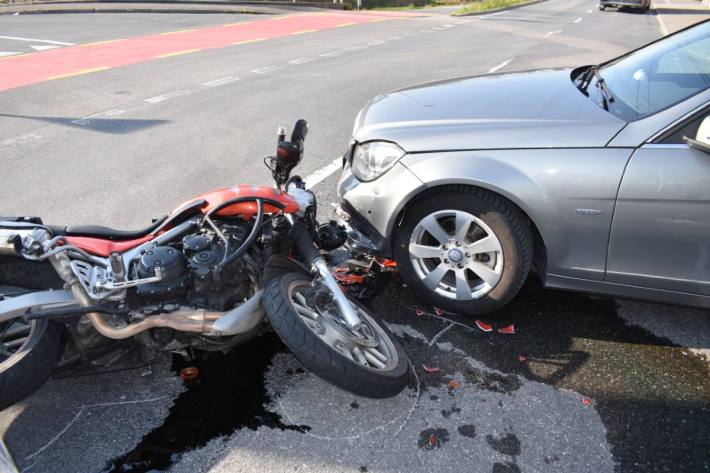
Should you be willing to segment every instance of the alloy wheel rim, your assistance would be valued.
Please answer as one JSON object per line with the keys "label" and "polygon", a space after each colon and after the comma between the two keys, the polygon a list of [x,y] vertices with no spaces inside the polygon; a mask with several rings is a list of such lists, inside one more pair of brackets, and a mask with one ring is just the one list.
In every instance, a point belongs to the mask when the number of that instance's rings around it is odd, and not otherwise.
{"label": "alloy wheel rim", "polygon": [[499,239],[488,225],[479,218],[467,212],[458,210],[441,210],[430,214],[421,220],[413,230],[409,244],[410,261],[416,273],[424,285],[439,295],[450,299],[462,301],[479,299],[492,291],[501,279],[503,268],[503,252]]}
{"label": "alloy wheel rim", "polygon": [[330,302],[323,304],[310,300],[307,296],[312,289],[311,283],[303,281],[295,281],[289,287],[288,292],[291,305],[309,329],[313,332],[331,348],[352,361],[368,369],[376,371],[392,371],[398,364],[398,354],[389,338],[379,325],[361,308],[353,304],[362,322],[361,328],[357,331],[352,331],[347,328],[334,303]]}

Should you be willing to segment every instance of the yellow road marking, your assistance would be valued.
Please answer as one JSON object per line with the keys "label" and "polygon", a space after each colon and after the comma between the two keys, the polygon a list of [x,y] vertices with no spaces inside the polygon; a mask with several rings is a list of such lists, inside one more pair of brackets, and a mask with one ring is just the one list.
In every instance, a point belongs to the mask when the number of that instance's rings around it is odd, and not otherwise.
{"label": "yellow road marking", "polygon": [[165,32],[159,34],[161,35],[170,35],[183,33],[187,32],[196,31],[196,29],[184,29],[186,30],[181,30],[169,32]]}
{"label": "yellow road marking", "polygon": [[47,78],[47,80],[53,80],[71,77],[106,70],[110,67],[99,67],[97,68],[87,69],[74,72],[61,75],[53,76]]}
{"label": "yellow road marking", "polygon": [[245,40],[232,43],[232,45],[238,45],[252,43],[264,40],[267,38],[254,38],[256,39]]}
{"label": "yellow road marking", "polygon": [[227,27],[243,25],[253,23],[252,21],[246,21],[244,22],[238,22],[226,24],[225,24],[221,26]]}
{"label": "yellow road marking", "polygon": [[26,56],[33,54],[34,53],[22,53],[24,54],[19,54],[1,57],[0,56],[0,61],[3,60],[19,57]]}
{"label": "yellow road marking", "polygon": [[336,25],[334,26],[337,27],[344,27],[354,25],[357,23],[351,22],[349,23],[344,23]]}
{"label": "yellow road marking", "polygon": [[318,31],[314,29],[308,29],[310,30],[305,30],[291,33],[291,35],[297,35],[309,33]]}
{"label": "yellow road marking", "polygon": [[79,46],[83,47],[104,44],[112,43],[114,42],[123,41],[122,37],[121,39],[115,39],[100,41],[90,43],[80,44]]}
{"label": "yellow road marking", "polygon": [[186,50],[169,53],[157,56],[155,57],[160,58],[167,58],[182,55],[191,53],[201,51],[201,49],[189,49],[191,50]]}

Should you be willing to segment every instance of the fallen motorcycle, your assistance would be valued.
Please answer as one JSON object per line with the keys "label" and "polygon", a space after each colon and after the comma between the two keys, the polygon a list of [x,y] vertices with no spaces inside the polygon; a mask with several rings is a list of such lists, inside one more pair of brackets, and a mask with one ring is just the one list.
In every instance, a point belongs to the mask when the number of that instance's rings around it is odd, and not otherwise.
{"label": "fallen motorcycle", "polygon": [[275,187],[237,186],[210,192],[189,201],[141,231],[123,231],[97,226],[51,226],[36,217],[0,218],[0,342],[0,410],[31,394],[47,380],[62,354],[64,340],[75,333],[79,320],[88,321],[98,333],[111,339],[133,338],[147,347],[178,352],[188,350],[225,351],[272,328],[294,355],[312,372],[339,387],[362,396],[381,398],[398,394],[408,382],[408,359],[386,327],[341,288],[329,260],[329,253],[343,246],[347,238],[345,230],[333,222],[320,226],[316,219],[316,200],[301,178],[290,174],[303,157],[307,123],[299,119],[288,142],[281,127],[276,156],[263,158],[274,179]]}

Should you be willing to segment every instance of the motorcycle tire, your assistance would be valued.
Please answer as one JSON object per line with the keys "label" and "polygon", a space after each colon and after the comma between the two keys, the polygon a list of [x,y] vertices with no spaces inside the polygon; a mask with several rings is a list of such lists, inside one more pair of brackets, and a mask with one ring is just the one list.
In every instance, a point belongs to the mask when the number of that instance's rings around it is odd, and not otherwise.
{"label": "motorcycle tire", "polygon": [[[324,380],[356,395],[372,398],[383,398],[395,396],[409,384],[409,361],[401,346],[386,327],[380,322],[363,306],[355,301],[351,301],[363,322],[363,328],[357,333],[348,330],[340,320],[335,304],[331,302],[322,303],[308,294],[312,287],[312,276],[301,273],[288,273],[267,283],[264,293],[264,304],[267,317],[274,330],[296,358],[315,374]],[[311,311],[312,315],[306,316],[302,314]]]}
{"label": "motorcycle tire", "polygon": [[0,402],[0,411],[27,397],[44,385],[61,358],[64,346],[63,325],[56,322],[45,320],[33,320],[28,323],[29,333],[19,348],[13,352],[6,351],[5,340],[7,334],[6,327],[13,323],[13,320],[0,325],[0,350]]}

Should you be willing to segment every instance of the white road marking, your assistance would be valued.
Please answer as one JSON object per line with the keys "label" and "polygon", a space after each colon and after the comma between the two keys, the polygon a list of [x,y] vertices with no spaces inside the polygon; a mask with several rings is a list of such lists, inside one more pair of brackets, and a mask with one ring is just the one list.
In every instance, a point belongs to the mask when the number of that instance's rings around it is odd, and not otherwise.
{"label": "white road marking", "polygon": [[313,61],[316,59],[314,58],[300,58],[289,61],[288,60],[288,64],[295,65],[302,64]]}
{"label": "white road marking", "polygon": [[363,45],[359,46],[355,46],[344,48],[346,52],[347,51],[354,51],[363,50],[367,48],[367,46]]}
{"label": "white road marking", "polygon": [[379,40],[375,40],[367,43],[368,46],[378,46],[386,43],[386,41]]}
{"label": "white road marking", "polygon": [[189,94],[191,92],[188,90],[178,90],[176,91],[144,99],[144,103],[145,102],[153,104],[158,103],[177,97]]}
{"label": "white road marking", "polygon": [[451,28],[455,26],[454,24],[444,24],[443,27],[446,28]]}
{"label": "white road marking", "polygon": [[395,41],[403,39],[399,36],[393,36],[387,39],[390,41]]}
{"label": "white road marking", "polygon": [[323,167],[317,170],[308,176],[304,178],[305,184],[308,189],[312,188],[324,180],[337,171],[342,168],[342,157],[338,157],[330,163]]}
{"label": "white road marking", "polygon": [[509,59],[494,67],[490,69],[489,69],[488,73],[493,73],[501,69],[506,66],[513,61],[511,60],[513,59]]}
{"label": "white road marking", "polygon": [[332,52],[322,53],[317,56],[321,57],[333,57],[338,56],[342,54],[342,52],[338,51],[334,51],[336,52]]}
{"label": "white road marking", "polygon": [[266,66],[264,67],[251,70],[250,72],[257,74],[263,74],[275,71],[279,69],[279,67],[274,65],[270,66]]}
{"label": "white road marking", "polygon": [[431,30],[420,30],[420,33],[429,34],[434,32]]}
{"label": "white road marking", "polygon": [[93,119],[100,119],[107,118],[125,113],[125,110],[115,109],[110,109],[106,111],[101,112],[85,117],[76,120],[72,120],[72,124],[73,123],[81,125],[86,125],[90,124]]}
{"label": "white road marking", "polygon": [[580,23],[582,20],[582,18],[580,17],[578,18],[576,18],[573,22],[573,23],[577,24],[575,23]]}
{"label": "white road marking", "polygon": [[202,84],[205,86],[211,87],[215,87],[223,85],[234,82],[240,80],[240,77],[233,76],[229,76],[227,77],[226,77],[214,80],[204,83]]}
{"label": "white road marking", "polygon": [[592,14],[593,10],[587,10],[586,14],[587,13],[590,14],[591,12]]}
{"label": "white road marking", "polygon": [[553,31],[547,32],[544,36],[544,38],[547,38],[553,35],[554,34],[558,34],[563,32],[560,30],[556,30],[558,31]]}
{"label": "white road marking", "polygon": [[38,43],[45,43],[66,46],[73,46],[74,43],[63,42],[59,41],[45,40],[32,38],[28,38],[9,36],[0,36],[0,39],[6,39],[11,40],[24,41]]}
{"label": "white road marking", "polygon": [[0,57],[4,57],[9,56],[20,54],[19,52],[7,51],[0,51]]}
{"label": "white road marking", "polygon": [[30,47],[35,50],[37,51],[41,51],[46,50],[58,48],[61,47],[58,45],[31,45]]}

